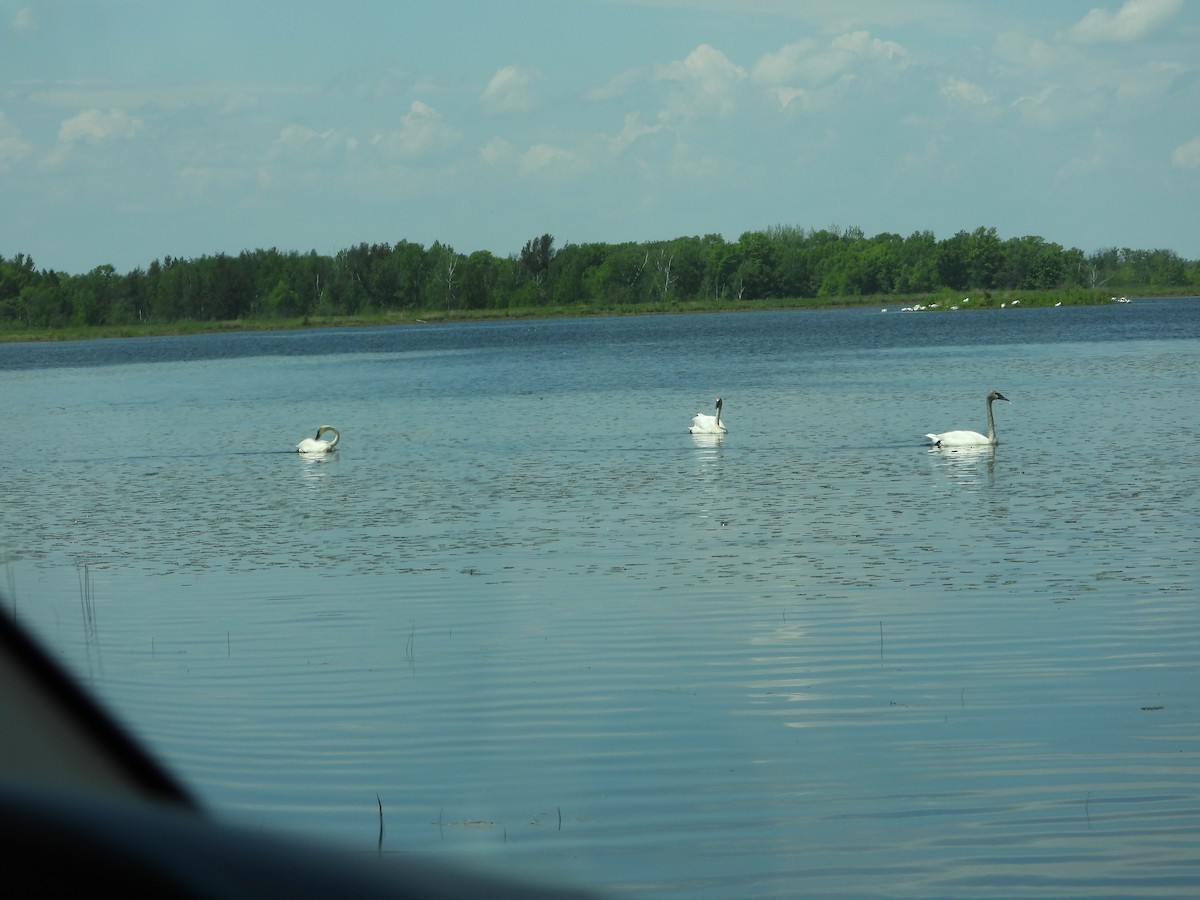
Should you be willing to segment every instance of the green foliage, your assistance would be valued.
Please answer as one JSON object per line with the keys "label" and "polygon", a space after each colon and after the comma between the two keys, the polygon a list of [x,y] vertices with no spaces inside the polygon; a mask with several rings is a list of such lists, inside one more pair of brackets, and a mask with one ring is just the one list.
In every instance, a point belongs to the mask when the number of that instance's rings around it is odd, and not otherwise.
{"label": "green foliage", "polygon": [[29,256],[0,257],[0,324],[10,331],[102,327],[135,329],[184,323],[302,321],[318,318],[393,315],[463,315],[555,307],[587,311],[634,310],[647,307],[686,308],[705,303],[756,305],[779,301],[832,302],[857,297],[976,296],[976,306],[998,305],[1014,291],[1054,292],[1069,301],[1103,291],[1200,289],[1200,265],[1168,250],[1104,249],[1088,255],[1035,236],[1002,239],[992,227],[959,232],[940,241],[929,231],[866,237],[860,228],[807,229],[782,225],[744,233],[733,244],[714,234],[648,242],[569,244],[556,248],[554,235],[542,234],[505,259],[483,250],[465,254],[437,241],[428,248],[414,242],[360,244],[329,256],[263,249],[189,259],[166,257],[122,275],[106,264],[78,276],[37,269]]}

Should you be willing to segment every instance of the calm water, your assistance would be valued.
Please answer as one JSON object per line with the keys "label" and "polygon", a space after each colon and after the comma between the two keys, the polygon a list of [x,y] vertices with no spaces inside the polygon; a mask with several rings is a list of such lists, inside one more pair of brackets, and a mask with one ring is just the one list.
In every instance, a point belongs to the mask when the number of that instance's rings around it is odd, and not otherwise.
{"label": "calm water", "polygon": [[[867,310],[526,322],[0,347],[0,380],[10,447],[3,464],[6,603],[219,814],[375,852],[383,802],[383,849],[499,861],[638,896],[1193,896],[1200,887],[1200,603],[1196,537],[1200,530],[1200,300],[1140,301],[1115,307],[920,314]],[[986,427],[983,396],[994,387],[1012,400],[996,405],[998,449],[949,453],[922,447],[924,432]],[[337,456],[313,462],[288,451],[325,421],[343,432]],[[717,441],[692,438],[685,426],[720,393],[729,434]]]}

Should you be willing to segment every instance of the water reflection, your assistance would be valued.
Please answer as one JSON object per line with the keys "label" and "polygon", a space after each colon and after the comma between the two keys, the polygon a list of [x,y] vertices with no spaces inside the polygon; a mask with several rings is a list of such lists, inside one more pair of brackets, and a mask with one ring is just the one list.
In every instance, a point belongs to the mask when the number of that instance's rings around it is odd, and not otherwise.
{"label": "water reflection", "polygon": [[84,638],[83,643],[86,653],[87,670],[90,681],[103,672],[103,666],[100,653],[100,640],[96,620],[93,583],[88,562],[79,562],[76,566],[79,581],[80,605],[83,621]]}
{"label": "water reflection", "polygon": [[720,433],[690,434],[695,450],[695,475],[690,493],[696,509],[702,519],[718,521],[722,526],[727,525],[730,508],[729,499],[722,484],[722,468],[720,464],[724,434]]}
{"label": "water reflection", "polygon": [[303,460],[302,471],[305,476],[311,478],[322,478],[330,474],[332,470],[329,466],[337,462],[338,456],[333,453],[297,453],[298,457]]}
{"label": "water reflection", "polygon": [[698,449],[713,451],[707,454],[703,454],[703,458],[712,458],[718,455],[714,452],[719,449],[725,436],[725,433],[692,433],[691,436],[694,446]]}
{"label": "water reflection", "polygon": [[[318,833],[378,853],[378,796],[389,819],[382,852],[495,852],[502,864],[548,861],[592,882],[653,896],[815,895],[900,896],[1181,894],[1195,882],[1198,764],[1194,739],[1199,444],[1181,427],[1128,454],[1127,436],[1188,418],[1200,371],[1196,338],[1065,343],[1063,325],[996,344],[995,315],[922,319],[915,343],[935,324],[954,359],[1045,390],[1023,431],[1071,422],[1090,429],[1088,444],[1023,444],[932,450],[922,468],[909,413],[889,395],[940,397],[960,388],[961,365],[929,367],[922,352],[840,352],[869,332],[859,316],[808,355],[781,328],[811,329],[824,313],[767,318],[745,315],[541,324],[529,343],[506,323],[397,330],[397,340],[454,335],[488,346],[455,356],[379,357],[353,351],[300,402],[291,396],[311,335],[291,355],[122,369],[43,368],[4,395],[10,411],[48,451],[5,458],[7,593],[37,592],[19,611],[222,812]],[[694,382],[752,381],[761,397],[729,435],[684,435],[682,409]],[[294,459],[269,439],[316,401],[338,409],[361,449]],[[577,430],[578,410],[618,392],[626,409],[602,441]],[[194,454],[227,418],[230,397],[238,401],[246,453]],[[93,460],[78,448],[121,441],[128,431],[155,435],[152,451]],[[740,351],[696,358],[696,328],[736,330]],[[832,430],[777,429],[798,386],[813,383],[804,418]],[[480,435],[499,402],[528,428]],[[566,329],[570,344],[540,341],[550,329]],[[882,329],[916,320],[874,314]],[[177,396],[204,401],[179,413]]]}
{"label": "water reflection", "polygon": [[986,471],[989,483],[994,473],[996,445],[984,445],[969,447],[930,447],[929,456],[935,470],[955,481],[965,484],[975,484]]}

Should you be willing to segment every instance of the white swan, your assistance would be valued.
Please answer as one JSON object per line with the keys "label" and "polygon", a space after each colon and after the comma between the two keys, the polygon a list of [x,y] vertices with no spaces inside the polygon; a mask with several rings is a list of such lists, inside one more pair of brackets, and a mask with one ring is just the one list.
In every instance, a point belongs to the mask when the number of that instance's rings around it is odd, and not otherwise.
{"label": "white swan", "polygon": [[727,428],[720,421],[722,405],[722,400],[719,396],[715,402],[716,415],[698,414],[693,417],[689,432],[693,434],[722,434],[727,432]]}
{"label": "white swan", "polygon": [[[321,425],[317,430],[315,437],[302,440],[296,447],[298,453],[327,453],[333,451],[340,439],[340,434],[337,429],[330,425]],[[321,438],[324,433],[333,433],[332,441]]]}
{"label": "white swan", "polygon": [[993,445],[997,443],[992,409],[992,405],[995,400],[1005,400],[1009,399],[993,389],[986,397],[988,432],[986,436],[977,432],[966,430],[951,431],[939,434],[926,434],[934,447],[951,447]]}

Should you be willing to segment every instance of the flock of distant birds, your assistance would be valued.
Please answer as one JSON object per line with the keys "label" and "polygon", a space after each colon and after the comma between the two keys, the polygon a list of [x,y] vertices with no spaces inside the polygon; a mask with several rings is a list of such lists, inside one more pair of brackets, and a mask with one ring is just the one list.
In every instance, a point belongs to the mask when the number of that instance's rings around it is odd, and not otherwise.
{"label": "flock of distant birds", "polygon": [[[955,430],[939,433],[926,434],[931,446],[938,448],[984,446],[996,445],[997,441],[992,407],[995,400],[1007,401],[1006,396],[992,389],[986,396],[987,424],[988,430],[986,435],[970,430]],[[340,440],[340,433],[333,425],[323,424],[318,427],[314,437],[302,439],[296,446],[296,452],[310,456],[321,456],[333,452]],[[723,400],[718,396],[715,401],[715,415],[699,413],[693,416],[688,431],[694,435],[721,435],[727,433],[727,426],[721,422]]]}
{"label": "flock of distant birds", "polygon": [[[915,304],[911,306],[902,307],[900,312],[918,312],[928,310],[936,310],[941,308],[940,303],[935,302],[928,304]],[[960,305],[970,305],[970,298],[966,297],[958,304],[954,304],[948,307],[952,311],[960,310]],[[1010,303],[1002,302],[999,308],[1004,309],[1010,305],[1014,307],[1022,305],[1020,299],[1015,299]],[[1132,302],[1126,297],[1119,297],[1112,296],[1109,301],[1123,304]],[[1062,302],[1058,301],[1053,306],[1061,308]],[[881,312],[886,313],[890,310],[884,307]]]}

